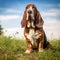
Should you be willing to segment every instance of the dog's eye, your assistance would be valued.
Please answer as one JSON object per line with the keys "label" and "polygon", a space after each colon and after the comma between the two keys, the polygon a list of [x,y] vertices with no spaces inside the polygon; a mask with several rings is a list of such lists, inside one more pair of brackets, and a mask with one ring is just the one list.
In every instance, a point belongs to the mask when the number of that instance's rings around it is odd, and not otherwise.
{"label": "dog's eye", "polygon": [[35,7],[32,8],[35,10]]}
{"label": "dog's eye", "polygon": [[34,6],[31,8],[36,8]]}

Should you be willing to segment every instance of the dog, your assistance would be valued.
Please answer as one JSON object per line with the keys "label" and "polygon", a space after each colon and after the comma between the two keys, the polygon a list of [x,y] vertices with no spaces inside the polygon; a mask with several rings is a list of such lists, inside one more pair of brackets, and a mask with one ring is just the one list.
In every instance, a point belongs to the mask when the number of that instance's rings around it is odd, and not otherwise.
{"label": "dog", "polygon": [[26,39],[27,47],[26,51],[24,52],[26,53],[30,53],[35,49],[36,49],[40,52],[43,52],[43,49],[48,48],[50,48],[51,45],[50,44],[47,40],[46,35],[43,29],[43,26],[44,22],[39,12],[34,4],[28,4],[26,7],[25,11],[24,12],[23,18],[21,22],[22,29],[23,27],[24,29],[24,35]]}

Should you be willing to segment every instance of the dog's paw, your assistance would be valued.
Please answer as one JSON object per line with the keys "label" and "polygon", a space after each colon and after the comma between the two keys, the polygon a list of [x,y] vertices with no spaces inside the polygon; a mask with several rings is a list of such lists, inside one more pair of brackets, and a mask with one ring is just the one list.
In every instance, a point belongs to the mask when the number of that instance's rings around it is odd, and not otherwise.
{"label": "dog's paw", "polygon": [[39,52],[43,52],[43,49],[39,49]]}
{"label": "dog's paw", "polygon": [[26,50],[25,53],[30,54],[32,52],[30,50]]}

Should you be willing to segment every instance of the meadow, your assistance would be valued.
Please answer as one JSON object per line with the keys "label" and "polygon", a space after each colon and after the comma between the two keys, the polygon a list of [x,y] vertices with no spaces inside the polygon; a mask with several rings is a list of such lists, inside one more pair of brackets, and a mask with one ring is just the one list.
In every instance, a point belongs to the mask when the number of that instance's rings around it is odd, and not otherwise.
{"label": "meadow", "polygon": [[60,60],[60,39],[56,40],[58,39],[51,40],[47,40],[51,43],[52,47],[52,49],[48,50],[44,49],[44,51],[42,52],[35,51],[29,54],[26,54],[24,53],[26,48],[26,44],[25,40],[21,39],[17,39],[9,37],[1,36],[0,37],[0,60]]}

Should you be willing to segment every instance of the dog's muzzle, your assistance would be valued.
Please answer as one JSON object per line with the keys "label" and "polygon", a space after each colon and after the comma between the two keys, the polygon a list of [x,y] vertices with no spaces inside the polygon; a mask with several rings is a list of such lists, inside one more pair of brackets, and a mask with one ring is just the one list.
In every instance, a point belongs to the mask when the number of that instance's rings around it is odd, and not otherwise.
{"label": "dog's muzzle", "polygon": [[30,10],[29,9],[28,14],[32,14],[32,11]]}
{"label": "dog's muzzle", "polygon": [[28,17],[28,21],[29,19],[31,22],[32,18],[30,14]]}
{"label": "dog's muzzle", "polygon": [[28,20],[31,20],[29,21],[33,20],[32,11],[29,10],[28,13]]}
{"label": "dog's muzzle", "polygon": [[29,9],[28,11],[27,9],[27,20],[34,20],[34,11]]}

